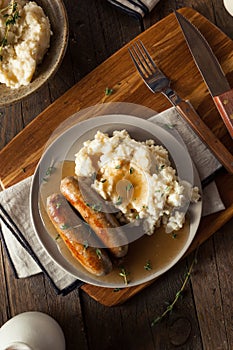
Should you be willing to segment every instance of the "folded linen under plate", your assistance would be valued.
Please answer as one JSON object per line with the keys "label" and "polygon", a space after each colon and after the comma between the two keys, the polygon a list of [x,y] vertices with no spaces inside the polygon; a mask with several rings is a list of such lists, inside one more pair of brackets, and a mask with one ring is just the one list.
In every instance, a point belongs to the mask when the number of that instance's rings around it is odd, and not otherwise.
{"label": "folded linen under plate", "polygon": [[109,2],[123,11],[137,18],[142,19],[145,15],[149,13],[159,1],[160,0],[108,0],[108,2]]}
{"label": "folded linen under plate", "polygon": [[[29,203],[30,189],[32,177],[30,177],[7,189],[0,193],[0,215],[2,231],[2,237],[1,237],[16,277],[23,278],[31,276],[41,272],[44,272],[51,282],[58,294],[65,295],[74,289],[82,285],[83,283],[67,272],[54,262],[39,241],[34,231],[30,216]],[[168,128],[172,131],[177,129],[182,136],[188,149],[192,153],[192,157],[200,174],[201,180],[205,179],[212,174],[221,166],[212,154],[179,116],[173,107],[154,117],[151,121]],[[215,183],[213,181],[203,189],[203,215],[223,210],[224,206],[219,196]]]}
{"label": "folded linen under plate", "polygon": [[49,279],[58,294],[65,295],[77,287],[81,286],[83,283],[73,276],[64,270],[55,262],[51,258],[43,247],[35,234],[33,226],[31,222],[29,206],[30,187],[31,185],[32,177],[29,177],[13,186],[0,193],[0,214],[2,234],[2,240],[15,275],[18,278],[23,278],[31,276],[41,272],[44,272]]}

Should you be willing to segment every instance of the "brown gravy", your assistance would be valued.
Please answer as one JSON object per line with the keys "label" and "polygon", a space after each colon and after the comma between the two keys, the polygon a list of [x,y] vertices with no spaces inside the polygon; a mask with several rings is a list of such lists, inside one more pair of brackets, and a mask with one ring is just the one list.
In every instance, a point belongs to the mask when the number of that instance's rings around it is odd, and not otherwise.
{"label": "brown gravy", "polygon": [[[40,190],[40,201],[39,205],[41,218],[47,231],[54,239],[63,257],[71,263],[77,270],[97,281],[97,284],[101,282],[119,285],[123,283],[124,285],[123,277],[119,274],[123,267],[128,274],[127,281],[134,283],[149,278],[149,276],[154,277],[167,268],[173,261],[184,247],[189,237],[189,223],[187,219],[183,228],[177,232],[175,237],[171,234],[166,234],[163,228],[158,228],[152,236],[145,235],[133,242],[129,246],[129,251],[127,255],[119,264],[119,266],[115,266],[113,271],[108,275],[101,277],[96,277],[90,274],[74,259],[62,240],[58,235],[54,227],[50,221],[46,212],[46,198],[53,193],[60,192],[59,188],[61,179],[67,176],[74,175],[74,171],[75,165],[73,161],[65,161],[56,165],[51,173],[42,184]],[[149,263],[151,269],[146,271],[145,266]]]}

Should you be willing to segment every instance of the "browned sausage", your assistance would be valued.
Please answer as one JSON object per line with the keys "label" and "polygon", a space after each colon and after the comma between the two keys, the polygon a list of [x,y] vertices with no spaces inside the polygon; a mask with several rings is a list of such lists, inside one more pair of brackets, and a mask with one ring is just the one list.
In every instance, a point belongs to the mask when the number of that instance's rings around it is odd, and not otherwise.
{"label": "browned sausage", "polygon": [[112,263],[105,250],[98,247],[96,240],[93,239],[94,232],[90,233],[81,219],[77,215],[66,200],[62,194],[53,194],[47,198],[47,212],[50,219],[57,231],[72,254],[80,263],[85,268],[91,273],[97,276],[108,274],[112,269]]}
{"label": "browned sausage", "polygon": [[[70,176],[62,179],[60,189],[62,193],[69,202],[76,208],[83,218],[90,226],[103,243],[105,247],[109,249],[113,256],[119,258],[124,256],[127,254],[128,248],[127,239],[114,215],[109,213],[99,211],[91,205],[87,203],[84,199],[79,187],[79,179]],[[104,200],[93,190],[89,186],[88,190],[91,194],[92,198],[96,204],[97,204]]]}

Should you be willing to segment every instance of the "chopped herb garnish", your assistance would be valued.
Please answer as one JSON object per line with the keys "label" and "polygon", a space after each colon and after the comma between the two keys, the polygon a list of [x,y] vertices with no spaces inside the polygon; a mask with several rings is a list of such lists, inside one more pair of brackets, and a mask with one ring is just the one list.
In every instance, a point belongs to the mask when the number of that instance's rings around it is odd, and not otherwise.
{"label": "chopped herb garnish", "polygon": [[111,88],[106,87],[105,92],[106,97],[107,96],[111,95],[111,94],[115,91]]}
{"label": "chopped herb garnish", "polygon": [[56,242],[60,237],[59,233],[55,238]]}
{"label": "chopped herb garnish", "polygon": [[122,278],[123,277],[125,285],[128,285],[129,282],[128,277],[129,274],[124,267],[122,268],[121,269],[121,270],[119,274]]}
{"label": "chopped herb garnish", "polygon": [[49,178],[54,171],[55,169],[56,168],[52,165],[50,165],[47,169],[45,173],[45,177],[44,175],[43,179],[46,183],[47,181],[48,183],[48,176]]}
{"label": "chopped herb garnish", "polygon": [[108,180],[104,179],[103,179],[99,182],[104,183]]}
{"label": "chopped herb garnish", "polygon": [[59,202],[57,202],[56,205],[56,209],[59,209],[60,208],[62,204]]}
{"label": "chopped herb garnish", "polygon": [[69,225],[65,224],[64,224],[59,227],[63,230],[65,230],[69,228]]}
{"label": "chopped herb garnish", "polygon": [[122,203],[122,198],[120,195],[117,199],[116,203],[114,204],[117,205],[121,205]]}
{"label": "chopped herb garnish", "polygon": [[172,233],[172,238],[175,239],[177,238],[177,233]]}
{"label": "chopped herb garnish", "polygon": [[139,214],[137,214],[135,218],[137,221],[140,217]]}
{"label": "chopped herb garnish", "polygon": [[115,169],[120,169],[121,167],[120,163],[119,165],[116,166]]}
{"label": "chopped herb garnish", "polygon": [[94,204],[90,207],[95,211],[99,212],[103,209],[102,208],[101,204]]}
{"label": "chopped herb garnish", "polygon": [[48,169],[46,171],[46,175],[49,176],[51,175],[55,168],[52,166],[48,167]]}
{"label": "chopped herb garnish", "polygon": [[85,241],[83,245],[85,250],[89,247],[87,246],[89,246],[88,241]]}
{"label": "chopped herb garnish", "polygon": [[171,129],[173,129],[176,125],[175,124],[171,124],[167,123],[166,125],[165,123],[165,127]]}
{"label": "chopped herb garnish", "polygon": [[85,204],[87,204],[85,205],[91,208],[95,211],[96,211],[100,212],[102,209],[102,208],[101,204],[96,203],[98,204],[91,204],[86,202]]}
{"label": "chopped herb garnish", "polygon": [[144,269],[148,271],[152,270],[152,266],[150,260],[147,260],[146,265],[145,263]]}
{"label": "chopped herb garnish", "polygon": [[134,168],[132,167],[130,167],[129,172],[131,174],[133,174],[134,170]]}
{"label": "chopped herb garnish", "polygon": [[133,187],[133,185],[132,184],[128,184],[126,187],[126,191],[130,191]]}
{"label": "chopped herb garnish", "polygon": [[99,259],[103,258],[102,257],[102,254],[100,249],[97,248],[96,251],[96,253]]}
{"label": "chopped herb garnish", "polygon": [[16,24],[16,20],[20,17],[17,8],[17,2],[16,2],[12,0],[9,6],[8,6],[0,11],[1,13],[7,10],[10,10],[10,13],[6,13],[3,17],[6,19],[5,22],[5,31],[4,36],[0,43],[0,60],[1,62],[3,60],[2,49],[7,45],[8,41],[8,35],[10,28],[11,25],[15,25]]}

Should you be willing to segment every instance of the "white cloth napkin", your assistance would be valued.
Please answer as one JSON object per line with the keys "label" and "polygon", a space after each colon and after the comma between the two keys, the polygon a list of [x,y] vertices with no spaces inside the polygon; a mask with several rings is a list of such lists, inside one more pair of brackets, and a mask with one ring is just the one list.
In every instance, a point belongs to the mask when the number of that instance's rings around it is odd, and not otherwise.
{"label": "white cloth napkin", "polygon": [[[29,208],[29,196],[32,176],[7,189],[0,193],[0,215],[2,231],[2,239],[11,264],[18,278],[23,278],[31,276],[43,271],[50,280],[57,292],[64,295],[75,288],[80,286],[82,282],[78,280],[73,276],[65,271],[52,260],[38,240],[33,228],[30,217]],[[178,130],[191,154],[194,161],[199,172],[201,180],[208,178],[212,174],[221,166],[212,154],[188,126],[179,116],[174,108],[172,108],[150,119],[151,122],[157,123],[161,126],[168,128],[170,132]],[[203,216],[224,209],[224,206],[219,196],[215,183],[212,182],[203,189],[203,205],[204,203]],[[181,138],[179,141],[183,142]]]}
{"label": "white cloth napkin", "polygon": [[186,147],[197,169],[202,185],[205,185],[203,189],[203,202],[202,217],[225,209],[225,207],[220,198],[217,187],[214,181],[211,180],[215,172],[221,168],[221,165],[213,154],[193,131],[189,125],[183,120],[174,107],[173,107],[149,119],[152,122],[167,129],[175,137]]}
{"label": "white cloth napkin", "polygon": [[150,12],[159,1],[160,0],[108,0],[109,2],[122,10],[127,13],[134,16],[139,18],[143,18],[146,14]]}
{"label": "white cloth napkin", "polygon": [[2,234],[2,239],[11,264],[17,278],[23,278],[31,276],[41,272],[44,272],[51,282],[58,294],[66,294],[78,286],[82,285],[82,282],[78,280],[73,276],[65,271],[57,264],[52,260],[38,240],[33,228],[31,221],[29,207],[29,200],[30,188],[32,177],[29,177],[24,180],[0,193],[0,214]]}

